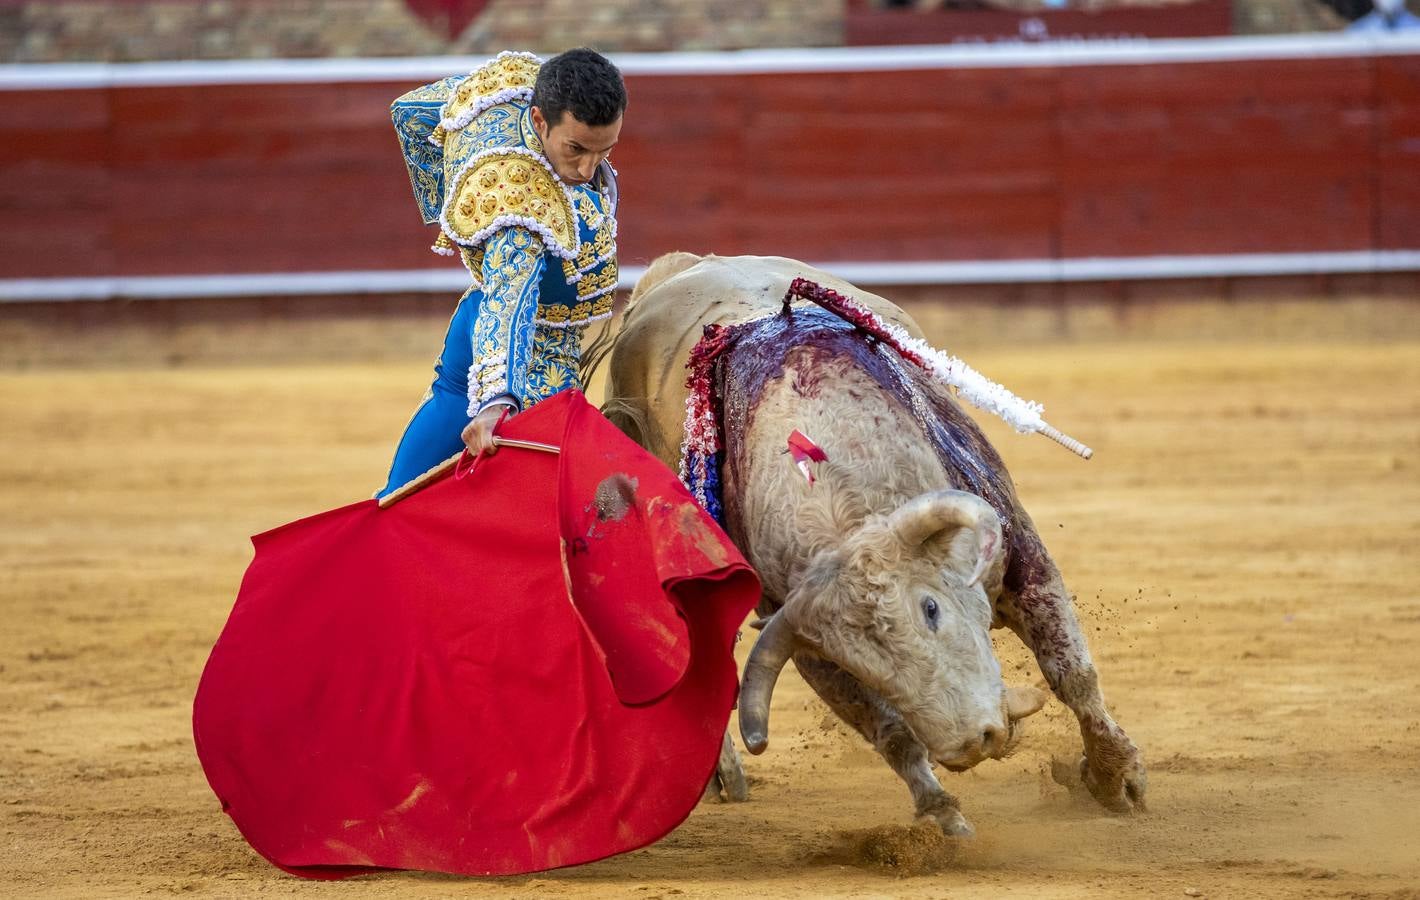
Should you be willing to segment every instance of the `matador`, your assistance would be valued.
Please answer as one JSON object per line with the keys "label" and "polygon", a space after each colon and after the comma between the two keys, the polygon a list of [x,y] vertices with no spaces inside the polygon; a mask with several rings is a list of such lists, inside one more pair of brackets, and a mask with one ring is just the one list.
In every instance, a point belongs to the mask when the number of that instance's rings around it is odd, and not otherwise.
{"label": "matador", "polygon": [[424,223],[440,226],[434,252],[459,257],[473,280],[452,317],[432,383],[399,442],[386,484],[376,495],[383,497],[465,447],[472,452],[494,452],[492,432],[497,421],[564,390],[581,387],[579,365],[584,326],[611,316],[618,275],[616,256],[617,176],[607,157],[618,138],[627,101],[624,83],[616,66],[595,51],[579,47],[544,62],[529,52],[504,52],[465,76],[452,76],[411,91],[392,103],[392,116]]}

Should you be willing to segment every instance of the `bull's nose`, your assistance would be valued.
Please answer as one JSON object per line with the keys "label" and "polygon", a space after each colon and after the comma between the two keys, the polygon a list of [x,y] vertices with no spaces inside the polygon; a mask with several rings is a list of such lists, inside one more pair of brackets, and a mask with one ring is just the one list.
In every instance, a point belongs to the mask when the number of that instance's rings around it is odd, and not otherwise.
{"label": "bull's nose", "polygon": [[1008,738],[1008,728],[993,724],[982,730],[982,749],[985,756],[995,758],[999,757],[1004,753]]}
{"label": "bull's nose", "polygon": [[1007,728],[997,724],[991,724],[983,727],[979,736],[963,744],[959,758],[974,764],[984,759],[998,757],[1004,752],[1008,737]]}

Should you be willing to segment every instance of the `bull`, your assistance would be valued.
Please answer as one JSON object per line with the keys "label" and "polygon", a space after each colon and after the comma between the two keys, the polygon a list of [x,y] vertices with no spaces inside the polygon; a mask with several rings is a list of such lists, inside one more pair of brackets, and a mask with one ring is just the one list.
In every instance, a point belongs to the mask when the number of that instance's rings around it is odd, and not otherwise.
{"label": "bull", "polygon": [[[738,337],[719,362],[724,440],[721,477],[725,529],[762,576],[761,631],[744,669],[740,705],[741,736],[750,753],[767,746],[770,696],[787,660],[836,714],[867,739],[909,788],[917,817],[935,821],[947,835],[970,835],[973,827],[934,773],[934,763],[958,772],[1005,754],[1014,742],[1017,722],[1044,705],[1044,692],[1005,686],[988,630],[1007,626],[1030,648],[1053,694],[1076,715],[1084,746],[1078,769],[1081,782],[1100,803],[1114,812],[1143,809],[1147,779],[1141,752],[1109,713],[1070,594],[1015,491],[1000,457],[945,386],[827,311],[783,302],[790,280],[803,276],[847,295],[916,338],[922,333],[903,309],[794,260],[768,257],[724,258],[677,253],[656,260],[637,286],[609,362],[606,414],[633,438],[672,467],[679,463],[687,396],[686,363],[707,325],[739,326]],[[794,429],[812,437],[827,454],[812,485],[784,457],[785,439]]]}

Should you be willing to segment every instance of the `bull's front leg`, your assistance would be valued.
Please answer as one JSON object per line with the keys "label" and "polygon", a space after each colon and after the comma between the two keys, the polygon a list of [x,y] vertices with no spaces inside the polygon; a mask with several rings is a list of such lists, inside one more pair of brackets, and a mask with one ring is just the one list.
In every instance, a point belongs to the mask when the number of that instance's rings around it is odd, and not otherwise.
{"label": "bull's front leg", "polygon": [[747,779],[744,772],[742,759],[728,729],[722,737],[722,745],[715,772],[704,790],[702,799],[706,801],[743,802],[749,800]]}
{"label": "bull's front leg", "polygon": [[925,747],[914,736],[897,711],[873,691],[834,664],[806,653],[796,653],[793,658],[800,674],[837,715],[866,738],[909,788],[918,818],[932,819],[948,836],[971,837],[975,831],[962,813],[957,799],[946,792],[935,775]]}
{"label": "bull's front leg", "polygon": [[1144,811],[1147,775],[1141,752],[1108,712],[1098,681],[1098,677],[1070,597],[1056,568],[1033,533],[1020,543],[1029,545],[1012,564],[997,602],[997,614],[1032,651],[1052,691],[1077,717],[1085,749],[1079,772],[1086,788],[1104,807],[1117,812]]}

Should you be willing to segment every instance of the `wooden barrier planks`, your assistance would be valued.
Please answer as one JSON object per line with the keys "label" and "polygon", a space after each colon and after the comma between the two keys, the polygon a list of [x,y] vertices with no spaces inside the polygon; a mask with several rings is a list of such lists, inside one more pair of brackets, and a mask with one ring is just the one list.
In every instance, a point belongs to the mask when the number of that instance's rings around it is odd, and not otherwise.
{"label": "wooden barrier planks", "polygon": [[1393,57],[1376,60],[1377,126],[1375,172],[1377,246],[1387,249],[1413,248],[1420,245],[1420,57]]}
{"label": "wooden barrier planks", "polygon": [[1178,71],[1161,67],[1081,68],[1062,72],[1062,253],[1066,256],[1190,253],[1282,252],[1362,249],[1373,246],[1373,61],[1363,58],[1317,61],[1226,62]]}
{"label": "wooden barrier planks", "polygon": [[[633,102],[615,159],[622,176],[621,250],[625,265],[643,264],[668,249],[780,254],[821,261],[995,260],[1410,249],[1420,246],[1420,55],[1211,62],[709,75],[632,75],[627,81]],[[427,251],[434,229],[421,225],[388,116],[388,104],[412,83],[187,84],[5,92],[0,117],[0,278],[398,269],[448,266]]]}
{"label": "wooden barrier planks", "polygon": [[4,94],[0,101],[0,277],[98,276],[111,273],[116,265],[112,239],[112,188],[115,172],[111,146],[111,107],[107,90],[86,91],[24,91]]}

